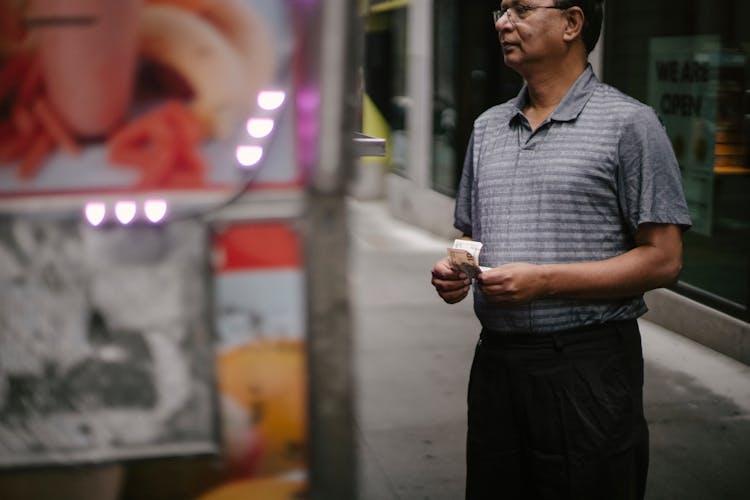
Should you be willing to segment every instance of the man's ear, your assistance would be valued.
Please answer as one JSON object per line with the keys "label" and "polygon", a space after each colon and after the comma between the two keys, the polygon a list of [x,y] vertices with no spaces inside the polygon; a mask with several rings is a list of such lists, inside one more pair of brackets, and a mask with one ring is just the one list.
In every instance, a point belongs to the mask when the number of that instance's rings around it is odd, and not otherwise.
{"label": "man's ear", "polygon": [[582,38],[582,33],[585,17],[584,19],[584,14],[580,7],[575,6],[567,9],[564,12],[567,22],[563,35],[565,42],[571,42],[578,38]]}

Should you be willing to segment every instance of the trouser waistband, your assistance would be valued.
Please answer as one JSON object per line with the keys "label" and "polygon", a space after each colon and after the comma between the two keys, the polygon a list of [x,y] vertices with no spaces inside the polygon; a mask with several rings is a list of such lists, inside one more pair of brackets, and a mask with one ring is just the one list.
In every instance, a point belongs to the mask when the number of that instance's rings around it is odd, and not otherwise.
{"label": "trouser waistband", "polygon": [[480,335],[479,343],[482,347],[491,348],[504,348],[514,346],[537,346],[552,345],[558,350],[565,346],[600,338],[622,334],[629,332],[638,332],[637,319],[616,321],[547,333],[511,332],[502,332],[483,328]]}

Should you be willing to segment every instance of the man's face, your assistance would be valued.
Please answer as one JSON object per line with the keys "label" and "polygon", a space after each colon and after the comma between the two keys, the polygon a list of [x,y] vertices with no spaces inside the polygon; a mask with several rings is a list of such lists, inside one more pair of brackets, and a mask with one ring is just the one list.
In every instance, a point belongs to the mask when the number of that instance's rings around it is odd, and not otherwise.
{"label": "man's face", "polygon": [[564,47],[563,38],[563,32],[565,24],[564,8],[556,7],[551,0],[504,0],[501,4],[500,10],[495,13],[495,28],[498,32],[505,63],[510,67],[521,73],[526,69],[540,63],[552,60],[560,56]]}

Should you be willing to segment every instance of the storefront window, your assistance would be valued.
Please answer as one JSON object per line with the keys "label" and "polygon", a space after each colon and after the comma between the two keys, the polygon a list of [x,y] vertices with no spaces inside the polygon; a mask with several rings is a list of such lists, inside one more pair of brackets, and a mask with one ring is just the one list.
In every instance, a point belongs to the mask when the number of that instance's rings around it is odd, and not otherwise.
{"label": "storefront window", "polygon": [[363,126],[366,133],[370,130],[378,130],[378,137],[384,131],[389,147],[389,155],[388,159],[390,170],[401,175],[406,175],[408,152],[408,139],[406,125],[410,102],[406,86],[407,17],[407,2],[372,2],[366,25],[365,44],[365,122]]}
{"label": "storefront window", "polygon": [[457,27],[456,2],[452,0],[434,0],[434,33],[433,84],[432,167],[433,189],[448,194],[454,194],[460,173],[456,167],[458,154],[456,141],[457,125],[456,92],[456,44]]}
{"label": "storefront window", "polygon": [[750,17],[750,3],[709,0],[691,1],[655,0],[646,4],[623,2],[607,4],[607,17],[604,79],[629,94],[652,105],[663,120],[679,161],[694,227],[684,237],[684,266],[678,291],[746,320],[748,316],[748,289],[750,282],[750,165],[748,161],[748,140],[750,136],[750,93],[748,80],[750,36],[744,25]]}
{"label": "storefront window", "polygon": [[450,196],[455,195],[460,177],[467,144],[476,118],[491,106],[501,103],[516,95],[522,84],[520,77],[504,65],[497,33],[492,25],[491,12],[500,3],[496,0],[478,0],[470,2],[455,0],[433,0],[433,67],[432,186],[434,190]]}

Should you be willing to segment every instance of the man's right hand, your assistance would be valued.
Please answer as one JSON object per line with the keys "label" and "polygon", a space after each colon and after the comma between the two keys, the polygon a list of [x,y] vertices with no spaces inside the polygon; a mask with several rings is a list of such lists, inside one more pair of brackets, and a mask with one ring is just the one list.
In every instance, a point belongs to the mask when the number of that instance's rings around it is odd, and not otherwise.
{"label": "man's right hand", "polygon": [[432,277],[431,283],[435,288],[439,296],[446,302],[450,304],[456,303],[464,299],[469,293],[471,286],[471,281],[465,272],[454,269],[451,265],[449,258],[446,257],[436,262],[431,271]]}

